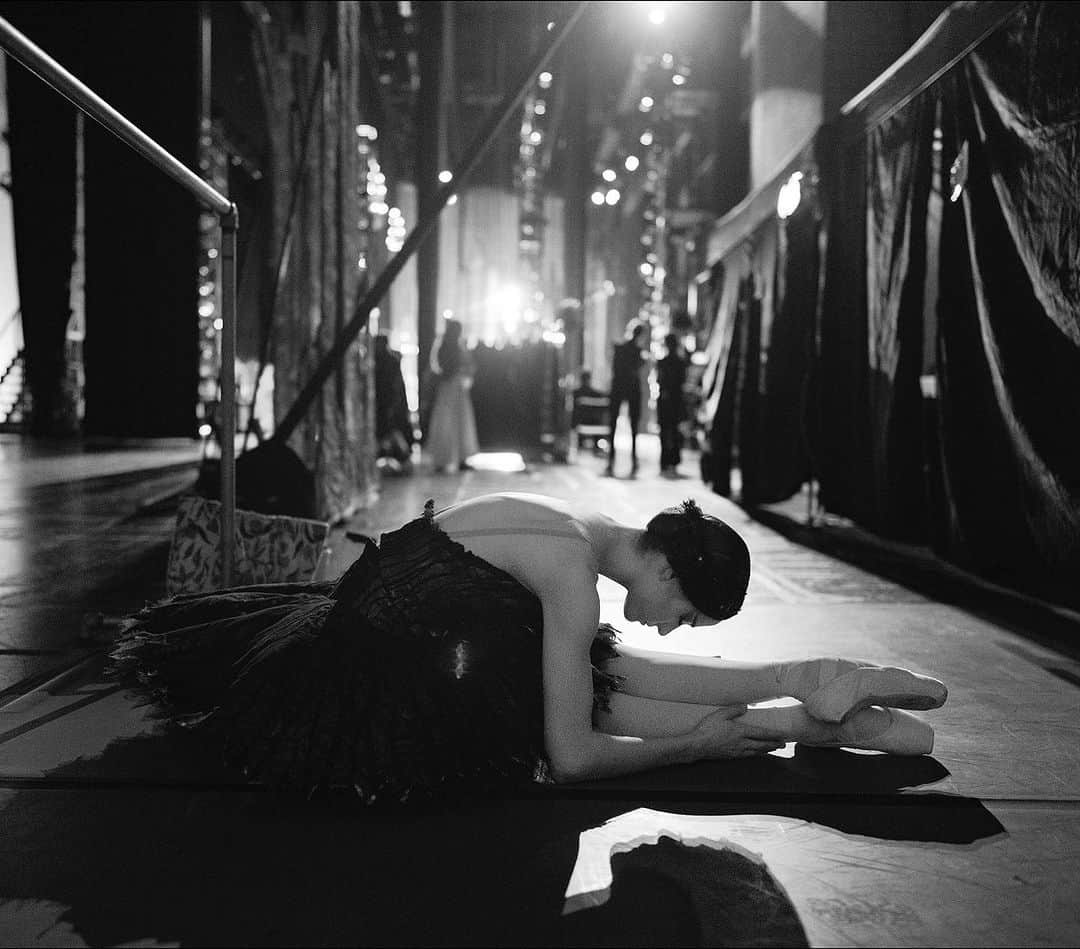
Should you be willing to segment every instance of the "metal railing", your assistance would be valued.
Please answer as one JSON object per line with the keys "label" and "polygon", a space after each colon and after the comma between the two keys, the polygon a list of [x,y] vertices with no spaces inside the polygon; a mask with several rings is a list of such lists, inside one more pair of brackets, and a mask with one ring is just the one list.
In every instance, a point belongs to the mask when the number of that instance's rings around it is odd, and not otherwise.
{"label": "metal railing", "polygon": [[236,420],[235,387],[236,321],[236,259],[238,216],[236,205],[206,182],[69,72],[0,16],[0,47],[84,112],[135,150],[152,165],[178,183],[218,216],[221,228],[222,296],[221,364],[220,369],[221,404],[220,434],[221,450],[221,541],[223,586],[231,586],[234,574],[235,486],[235,442]]}

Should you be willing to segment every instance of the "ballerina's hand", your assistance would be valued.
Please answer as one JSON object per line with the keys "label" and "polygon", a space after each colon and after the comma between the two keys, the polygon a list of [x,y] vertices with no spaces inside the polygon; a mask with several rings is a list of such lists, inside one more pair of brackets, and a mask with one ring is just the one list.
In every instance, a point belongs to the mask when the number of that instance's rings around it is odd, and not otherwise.
{"label": "ballerina's hand", "polygon": [[738,758],[762,755],[783,747],[786,743],[777,737],[774,732],[762,727],[743,723],[737,720],[748,710],[746,704],[721,707],[703,718],[691,732],[697,741],[702,758]]}

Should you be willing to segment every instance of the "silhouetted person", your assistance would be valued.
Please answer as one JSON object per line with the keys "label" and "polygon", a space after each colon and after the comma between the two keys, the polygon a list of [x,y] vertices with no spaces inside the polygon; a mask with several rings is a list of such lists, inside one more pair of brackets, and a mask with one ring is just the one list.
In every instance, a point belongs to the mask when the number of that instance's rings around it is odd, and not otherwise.
{"label": "silhouetted person", "polygon": [[672,332],[665,336],[666,355],[657,362],[657,371],[659,391],[658,404],[658,415],[661,448],[660,465],[662,474],[674,476],[681,459],[681,435],[680,426],[685,417],[685,401],[683,389],[686,381],[686,361],[682,352],[678,336]]}
{"label": "silhouetted person", "polygon": [[375,411],[376,433],[379,458],[390,458],[406,470],[411,466],[411,449],[414,439],[412,423],[401,365],[401,354],[390,348],[388,336],[381,334],[375,337]]}
{"label": "silhouetted person", "polygon": [[434,353],[432,368],[437,377],[437,385],[429,425],[427,444],[435,471],[467,469],[467,458],[479,451],[475,416],[470,393],[474,371],[472,358],[462,342],[462,324],[455,319],[446,319],[441,341]]}
{"label": "silhouetted person", "polygon": [[623,403],[627,405],[631,431],[631,450],[632,474],[637,472],[636,440],[642,401],[642,371],[647,359],[645,352],[649,344],[649,329],[648,324],[635,320],[628,324],[624,341],[614,346],[609,414],[609,455],[605,474],[614,475],[616,427]]}

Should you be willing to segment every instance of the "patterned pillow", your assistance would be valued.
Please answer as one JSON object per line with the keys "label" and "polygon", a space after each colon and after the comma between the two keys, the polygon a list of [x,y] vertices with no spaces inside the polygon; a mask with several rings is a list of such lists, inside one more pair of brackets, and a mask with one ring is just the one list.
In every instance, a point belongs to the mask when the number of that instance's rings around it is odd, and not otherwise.
{"label": "patterned pillow", "polygon": [[[320,521],[236,510],[234,586],[286,582],[302,582],[311,580],[317,568],[330,525]],[[221,528],[221,502],[189,495],[181,500],[170,550],[166,575],[166,595],[207,592],[221,588],[222,573],[220,544]]]}

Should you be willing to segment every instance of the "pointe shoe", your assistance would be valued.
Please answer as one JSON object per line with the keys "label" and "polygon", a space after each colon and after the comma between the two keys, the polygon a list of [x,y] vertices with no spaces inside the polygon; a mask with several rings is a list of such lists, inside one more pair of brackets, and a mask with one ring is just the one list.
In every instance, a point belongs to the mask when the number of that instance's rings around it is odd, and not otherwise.
{"label": "pointe shoe", "polygon": [[912,715],[892,708],[867,708],[855,713],[839,726],[835,740],[815,742],[805,741],[800,743],[817,747],[839,747],[879,751],[892,754],[914,756],[931,754],[934,744],[934,732],[931,726]]}
{"label": "pointe shoe", "polygon": [[867,665],[844,660],[825,659],[793,664],[785,669],[785,678],[791,677],[803,683],[816,681],[818,688],[811,690],[805,685],[801,686],[802,696],[796,690],[789,693],[805,702],[807,713],[821,721],[840,722],[860,710],[874,705],[923,711],[940,707],[947,699],[948,689],[941,681],[900,668]]}

